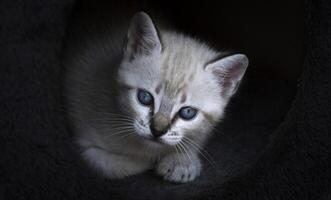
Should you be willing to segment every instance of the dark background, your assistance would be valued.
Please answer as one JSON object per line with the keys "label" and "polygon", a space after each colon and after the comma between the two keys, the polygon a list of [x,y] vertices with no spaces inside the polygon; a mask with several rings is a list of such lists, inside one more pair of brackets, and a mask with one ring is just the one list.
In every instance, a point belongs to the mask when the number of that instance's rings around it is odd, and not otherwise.
{"label": "dark background", "polygon": [[179,3],[175,1],[162,1],[156,2],[147,0],[145,4],[147,5],[151,4],[158,8],[160,12],[174,23],[178,29],[208,41],[220,49],[241,51],[247,53],[251,61],[251,68],[249,72],[254,73],[258,73],[265,76],[269,76],[277,79],[281,78],[292,81],[296,79],[301,71],[300,67],[302,63],[304,26],[303,14],[304,10],[303,5],[303,1],[299,0],[287,1],[283,0],[275,1],[277,0],[265,1],[257,0],[247,1],[243,0],[225,1],[207,1]]}
{"label": "dark background", "polygon": [[[292,1],[218,1],[182,2],[170,1],[139,1],[139,6],[146,10],[152,9],[156,14],[165,16],[179,30],[207,41],[216,48],[246,53],[250,59],[250,66],[240,89],[227,109],[227,117],[218,128],[206,149],[218,165],[214,168],[204,161],[204,169],[200,178],[189,184],[173,184],[165,182],[151,172],[116,181],[107,180],[96,175],[81,162],[73,144],[63,104],[63,68],[61,61],[64,52],[63,45],[71,45],[68,33],[81,23],[85,23],[84,19],[97,19],[104,16],[111,16],[111,5],[122,7],[121,11],[125,11],[131,3],[124,1],[103,1],[75,2],[71,0],[51,0],[47,1],[29,0],[1,0],[0,5],[0,142],[1,154],[0,161],[0,199],[170,199],[189,198],[204,199],[208,197],[212,199],[316,199],[327,196],[330,186],[330,155],[329,120],[330,84],[329,58],[330,46],[330,3],[324,0],[303,2],[298,0]],[[81,37],[80,33],[73,31],[74,37]]]}

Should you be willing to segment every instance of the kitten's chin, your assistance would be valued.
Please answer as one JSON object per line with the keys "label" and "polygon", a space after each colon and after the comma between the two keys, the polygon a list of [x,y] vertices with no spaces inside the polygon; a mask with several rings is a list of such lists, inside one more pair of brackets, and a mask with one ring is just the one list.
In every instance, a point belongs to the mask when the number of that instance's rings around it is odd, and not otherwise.
{"label": "kitten's chin", "polygon": [[161,148],[165,148],[177,145],[179,143],[177,142],[173,142],[167,141],[163,139],[159,138],[156,138],[152,136],[145,136],[139,135],[139,139],[145,144],[152,148],[160,149]]}
{"label": "kitten's chin", "polygon": [[169,140],[171,141],[165,140],[161,140],[160,142],[165,145],[168,146],[175,146],[181,142],[177,140],[178,141],[173,141]]}
{"label": "kitten's chin", "polygon": [[167,146],[168,146],[168,145],[164,143],[157,139],[151,138],[142,138],[147,145],[152,148],[163,148]]}
{"label": "kitten's chin", "polygon": [[165,146],[166,144],[162,142],[162,141],[158,139],[153,137],[154,136],[144,135],[137,134],[139,139],[140,140],[146,144],[147,145],[152,147],[156,147],[160,148]]}
{"label": "kitten's chin", "polygon": [[174,141],[168,141],[160,138],[156,138],[153,137],[149,138],[145,138],[145,139],[150,145],[161,148],[164,147],[164,148],[174,146],[175,146],[180,142]]}
{"label": "kitten's chin", "polygon": [[136,133],[139,139],[147,145],[151,146],[152,147],[156,147],[160,148],[170,146],[174,146],[179,143],[177,142],[179,141],[168,141],[164,139],[160,138],[153,137],[152,135],[142,134],[144,133],[139,134],[138,130],[137,133]]}

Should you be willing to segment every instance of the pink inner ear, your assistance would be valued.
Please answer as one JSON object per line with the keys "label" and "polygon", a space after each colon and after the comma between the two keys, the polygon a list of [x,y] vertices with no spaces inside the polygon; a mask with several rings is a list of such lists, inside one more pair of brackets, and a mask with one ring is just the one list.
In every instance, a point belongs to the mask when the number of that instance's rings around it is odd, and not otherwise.
{"label": "pink inner ear", "polygon": [[225,58],[215,62],[215,63],[211,64],[210,68],[209,69],[212,73],[217,79],[219,83],[222,88],[222,95],[229,96],[233,95],[235,92],[245,71],[247,67],[248,62],[247,64],[246,60],[242,60],[242,56],[239,57],[237,56],[233,58]]}
{"label": "pink inner ear", "polygon": [[218,79],[218,81],[223,88],[227,88],[231,86],[232,82],[231,81],[231,73],[229,73],[225,71],[218,68],[216,70],[215,68],[212,72]]}
{"label": "pink inner ear", "polygon": [[244,69],[243,68],[240,64],[241,63],[233,63],[234,65],[230,67],[226,68],[222,66],[223,67],[218,67],[213,69],[212,72],[215,75],[220,79],[220,81],[224,82],[233,81],[237,81],[240,77],[242,74]]}
{"label": "pink inner ear", "polygon": [[154,50],[161,51],[161,43],[160,43],[156,28],[153,23],[151,19],[147,14],[143,12],[139,12],[132,18],[128,34],[128,39],[126,51],[128,55],[127,56],[130,60],[134,59],[135,54],[136,55],[150,55]]}
{"label": "pink inner ear", "polygon": [[215,75],[217,76],[220,81],[220,82],[224,82],[231,81],[236,82],[240,81],[240,80],[244,73],[248,65],[248,60],[246,56],[242,54],[234,54],[236,55],[229,56],[221,59],[213,63],[208,66],[209,70]]}

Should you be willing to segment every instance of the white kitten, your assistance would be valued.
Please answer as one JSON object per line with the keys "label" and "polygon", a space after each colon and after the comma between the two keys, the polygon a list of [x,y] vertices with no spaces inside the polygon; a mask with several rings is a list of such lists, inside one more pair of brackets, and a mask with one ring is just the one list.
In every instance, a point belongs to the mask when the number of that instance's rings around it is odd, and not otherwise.
{"label": "white kitten", "polygon": [[[91,165],[109,178],[121,178],[139,173],[149,169],[155,168],[157,173],[167,180],[177,182],[185,182],[194,180],[200,173],[201,165],[198,155],[199,150],[205,143],[210,133],[211,129],[223,115],[223,111],[229,100],[236,90],[243,76],[248,65],[248,60],[245,55],[237,54],[225,57],[203,44],[189,37],[177,33],[156,28],[149,16],[141,11],[133,17],[129,26],[124,51],[120,48],[123,40],[111,38],[100,43],[91,45],[85,50],[81,50],[66,61],[67,73],[66,86],[67,92],[68,108],[83,158]],[[116,27],[112,27],[113,32],[122,32]]]}

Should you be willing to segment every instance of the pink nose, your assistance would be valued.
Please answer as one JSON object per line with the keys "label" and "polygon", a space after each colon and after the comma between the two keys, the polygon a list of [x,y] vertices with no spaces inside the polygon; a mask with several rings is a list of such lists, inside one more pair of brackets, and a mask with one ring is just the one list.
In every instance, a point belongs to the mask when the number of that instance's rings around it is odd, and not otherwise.
{"label": "pink nose", "polygon": [[152,129],[152,135],[157,138],[160,137],[166,133],[166,131],[158,131],[154,129]]}
{"label": "pink nose", "polygon": [[158,112],[153,116],[152,125],[151,127],[152,133],[155,137],[159,137],[163,135],[167,132],[167,128],[168,129],[170,124],[170,120],[162,113]]}

